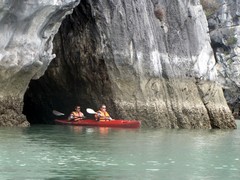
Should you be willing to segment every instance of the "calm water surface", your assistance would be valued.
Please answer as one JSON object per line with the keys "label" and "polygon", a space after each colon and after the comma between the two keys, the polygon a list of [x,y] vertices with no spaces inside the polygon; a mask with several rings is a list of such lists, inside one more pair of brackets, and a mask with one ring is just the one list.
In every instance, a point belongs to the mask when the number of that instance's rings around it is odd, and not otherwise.
{"label": "calm water surface", "polygon": [[[27,128],[0,128],[0,180],[39,180],[43,179],[50,180],[66,180],[70,179],[95,180],[160,180],[219,180],[240,179],[240,130],[169,130],[141,129],[137,130],[123,129],[93,128],[88,128],[54,125],[40,125]],[[238,128],[240,124],[238,121]]]}

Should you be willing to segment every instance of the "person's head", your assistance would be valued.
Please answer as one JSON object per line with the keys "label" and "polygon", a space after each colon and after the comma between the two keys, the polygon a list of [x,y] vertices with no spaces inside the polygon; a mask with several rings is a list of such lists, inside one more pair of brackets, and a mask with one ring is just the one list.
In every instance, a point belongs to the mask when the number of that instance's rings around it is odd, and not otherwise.
{"label": "person's head", "polygon": [[100,110],[105,112],[106,110],[106,105],[102,104],[100,108]]}
{"label": "person's head", "polygon": [[80,108],[81,110],[80,106],[75,106],[75,111],[76,111],[80,112]]}

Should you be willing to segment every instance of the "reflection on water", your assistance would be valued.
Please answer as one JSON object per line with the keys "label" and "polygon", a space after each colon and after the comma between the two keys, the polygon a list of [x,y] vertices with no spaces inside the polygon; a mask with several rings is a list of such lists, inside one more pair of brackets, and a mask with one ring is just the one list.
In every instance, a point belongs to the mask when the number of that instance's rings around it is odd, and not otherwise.
{"label": "reflection on water", "polygon": [[96,132],[100,134],[98,135],[108,135],[108,134],[111,129],[112,128],[106,127],[91,127],[75,126],[69,126],[70,130],[75,133],[78,134],[87,133],[91,133]]}
{"label": "reflection on water", "polygon": [[86,180],[99,179],[128,179],[132,180],[145,179],[162,179],[171,180],[182,179],[187,180],[208,179],[213,180],[240,179],[240,130],[186,130],[124,129],[71,126],[45,126],[33,126],[29,128],[0,128],[0,179],[6,180],[25,179],[82,179]]}

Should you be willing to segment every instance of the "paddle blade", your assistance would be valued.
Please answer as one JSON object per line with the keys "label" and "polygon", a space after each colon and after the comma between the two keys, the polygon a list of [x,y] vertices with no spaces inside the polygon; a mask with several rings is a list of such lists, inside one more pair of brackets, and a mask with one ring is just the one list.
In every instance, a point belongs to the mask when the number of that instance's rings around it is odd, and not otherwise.
{"label": "paddle blade", "polygon": [[65,114],[58,111],[54,110],[53,109],[52,113],[57,116],[61,116]]}
{"label": "paddle blade", "polygon": [[87,113],[92,114],[96,114],[96,113],[93,109],[89,108],[86,109]]}

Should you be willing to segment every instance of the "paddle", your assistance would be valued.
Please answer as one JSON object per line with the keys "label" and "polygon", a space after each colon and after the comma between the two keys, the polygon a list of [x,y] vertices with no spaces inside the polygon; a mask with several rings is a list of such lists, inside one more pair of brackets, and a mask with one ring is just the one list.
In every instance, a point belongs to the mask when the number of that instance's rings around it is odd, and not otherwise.
{"label": "paddle", "polygon": [[57,116],[61,116],[65,115],[65,114],[55,110],[53,110],[52,113]]}
{"label": "paddle", "polygon": [[86,109],[87,113],[92,114],[96,114],[96,113],[93,109],[89,108]]}

